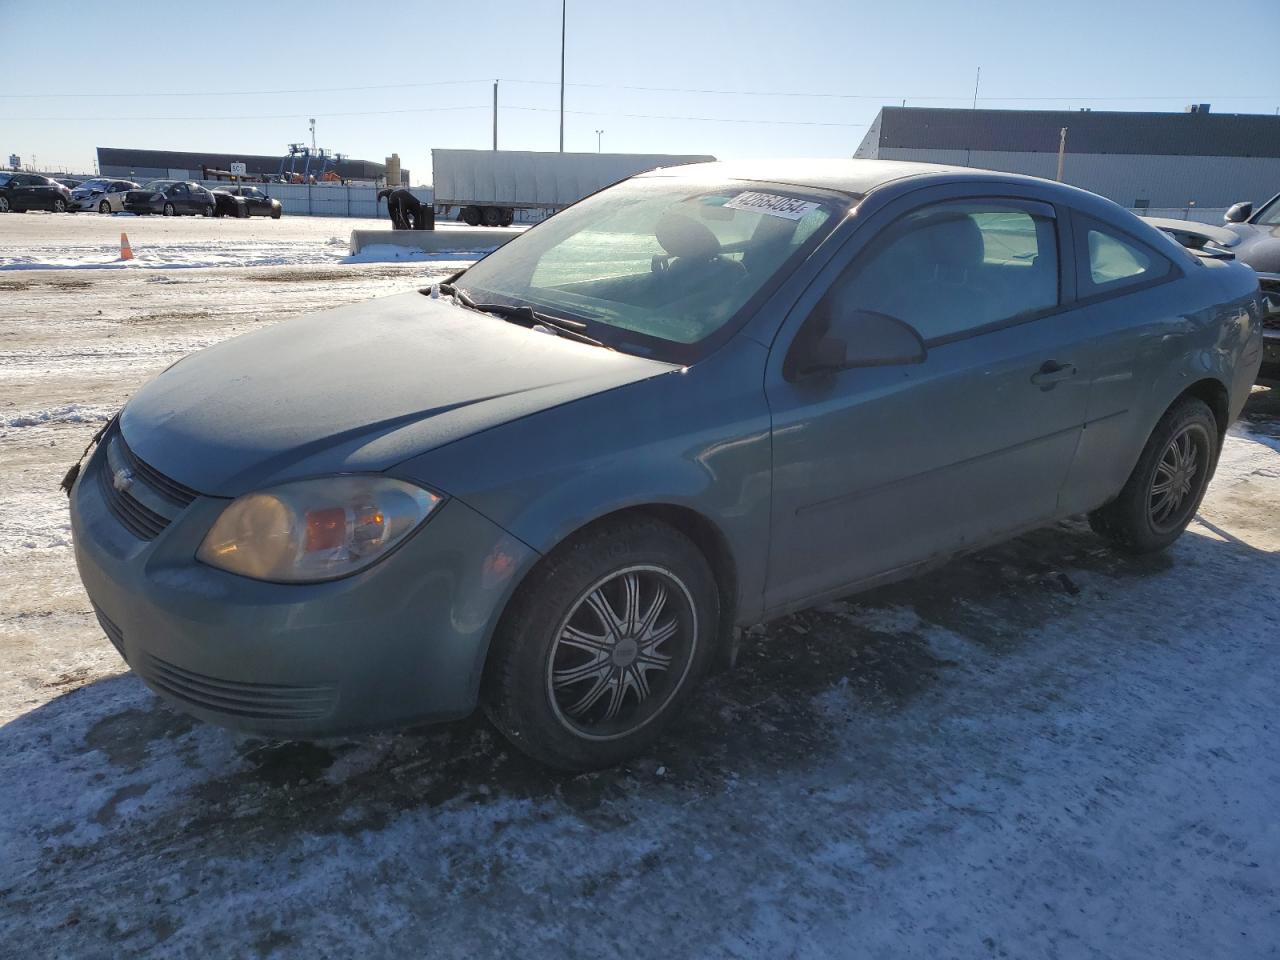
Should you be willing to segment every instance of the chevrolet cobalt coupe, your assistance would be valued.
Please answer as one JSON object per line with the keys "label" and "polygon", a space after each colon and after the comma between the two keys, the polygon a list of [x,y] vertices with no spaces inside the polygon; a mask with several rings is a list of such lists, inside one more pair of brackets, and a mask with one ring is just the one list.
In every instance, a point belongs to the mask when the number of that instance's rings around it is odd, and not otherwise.
{"label": "chevrolet cobalt coupe", "polygon": [[164,699],[203,719],[270,736],[308,738],[466,715],[480,703],[512,743],[544,763],[572,770],[611,764],[645,749],[676,716],[702,676],[731,649],[737,628],[920,571],[944,559],[1069,515],[1087,513],[1098,532],[1129,552],[1163,549],[1183,532],[1213,474],[1224,432],[1245,401],[1261,357],[1260,301],[1253,271],[1224,259],[1202,259],[1108,201],[1068,186],[1005,174],[897,162],[698,164],[641,175],[586,198],[437,286],[279,324],[190,355],[143,387],[108,428],[72,488],[71,511],[78,568],[105,632],[137,674]]}

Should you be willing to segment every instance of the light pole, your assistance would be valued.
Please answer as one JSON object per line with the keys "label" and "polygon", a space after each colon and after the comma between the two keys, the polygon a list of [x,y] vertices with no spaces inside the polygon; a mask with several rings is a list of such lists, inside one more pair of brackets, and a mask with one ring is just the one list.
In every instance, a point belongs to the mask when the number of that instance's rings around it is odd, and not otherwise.
{"label": "light pole", "polygon": [[597,135],[597,152],[600,153],[601,151],[601,140],[604,130],[598,128],[595,132]]}
{"label": "light pole", "polygon": [[564,153],[564,114],[565,92],[565,40],[566,32],[567,0],[562,0],[562,28],[561,61],[560,94],[560,115],[559,152]]}

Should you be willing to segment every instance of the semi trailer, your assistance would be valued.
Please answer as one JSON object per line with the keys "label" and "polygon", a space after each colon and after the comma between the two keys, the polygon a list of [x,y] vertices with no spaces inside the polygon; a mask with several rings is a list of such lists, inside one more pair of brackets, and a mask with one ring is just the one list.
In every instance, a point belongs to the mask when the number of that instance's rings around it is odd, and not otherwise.
{"label": "semi trailer", "polygon": [[444,220],[454,216],[471,226],[510,226],[519,210],[537,210],[549,215],[608,185],[652,169],[716,160],[712,155],[697,155],[576,153],[457,149],[432,149],[432,159],[436,216]]}

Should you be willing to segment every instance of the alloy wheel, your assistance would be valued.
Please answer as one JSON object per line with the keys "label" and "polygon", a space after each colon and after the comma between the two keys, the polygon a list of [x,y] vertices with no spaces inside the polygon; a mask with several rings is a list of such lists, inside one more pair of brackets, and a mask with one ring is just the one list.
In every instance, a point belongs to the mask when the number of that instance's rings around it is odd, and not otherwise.
{"label": "alloy wheel", "polygon": [[10,208],[9,202],[6,197],[0,196],[0,213],[5,213],[9,212]]}
{"label": "alloy wheel", "polygon": [[619,570],[592,584],[576,601],[560,625],[547,660],[546,689],[555,716],[570,732],[590,740],[610,740],[632,734],[659,715],[679,690],[693,662],[698,632],[696,613],[690,590],[669,570],[655,565],[636,565]]}
{"label": "alloy wheel", "polygon": [[1200,424],[1188,424],[1170,440],[1156,466],[1148,498],[1148,516],[1153,529],[1164,532],[1179,526],[1186,521],[1188,513],[1195,509],[1210,460],[1209,438]]}

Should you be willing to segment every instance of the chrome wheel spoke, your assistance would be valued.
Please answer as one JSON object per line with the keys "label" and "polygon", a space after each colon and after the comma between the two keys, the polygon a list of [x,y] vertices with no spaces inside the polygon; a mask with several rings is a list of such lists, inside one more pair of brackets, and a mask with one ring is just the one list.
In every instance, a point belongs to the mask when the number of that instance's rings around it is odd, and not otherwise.
{"label": "chrome wheel spoke", "polygon": [[595,684],[575,703],[564,710],[571,716],[579,716],[593,706],[611,688],[611,671],[597,678]]}
{"label": "chrome wheel spoke", "polygon": [[679,628],[679,621],[674,618],[662,626],[652,628],[648,634],[641,640],[640,647],[642,653],[652,652],[663,643],[675,635]]}
{"label": "chrome wheel spoke", "polygon": [[553,671],[553,683],[556,688],[563,688],[575,685],[589,679],[607,678],[612,669],[611,664],[606,660],[593,660],[577,666]]}
{"label": "chrome wheel spoke", "polygon": [[625,674],[619,674],[610,681],[610,699],[602,719],[611,720],[616,718],[621,708],[627,692],[627,686],[624,680]]}
{"label": "chrome wheel spoke", "polygon": [[602,625],[611,636],[616,639],[623,631],[622,621],[612,607],[600,588],[598,588],[589,595],[585,601],[596,614]]}
{"label": "chrome wheel spoke", "polygon": [[634,690],[640,703],[647,700],[650,695],[650,690],[647,678],[638,661],[627,669],[626,676],[628,685]]}
{"label": "chrome wheel spoke", "polygon": [[635,632],[640,619],[640,581],[637,573],[627,573],[622,578],[623,592],[624,592],[622,621],[626,635],[631,635]]}
{"label": "chrome wheel spoke", "polygon": [[567,645],[595,655],[607,655],[612,646],[608,635],[593,635],[571,626],[566,625],[559,640]]}

